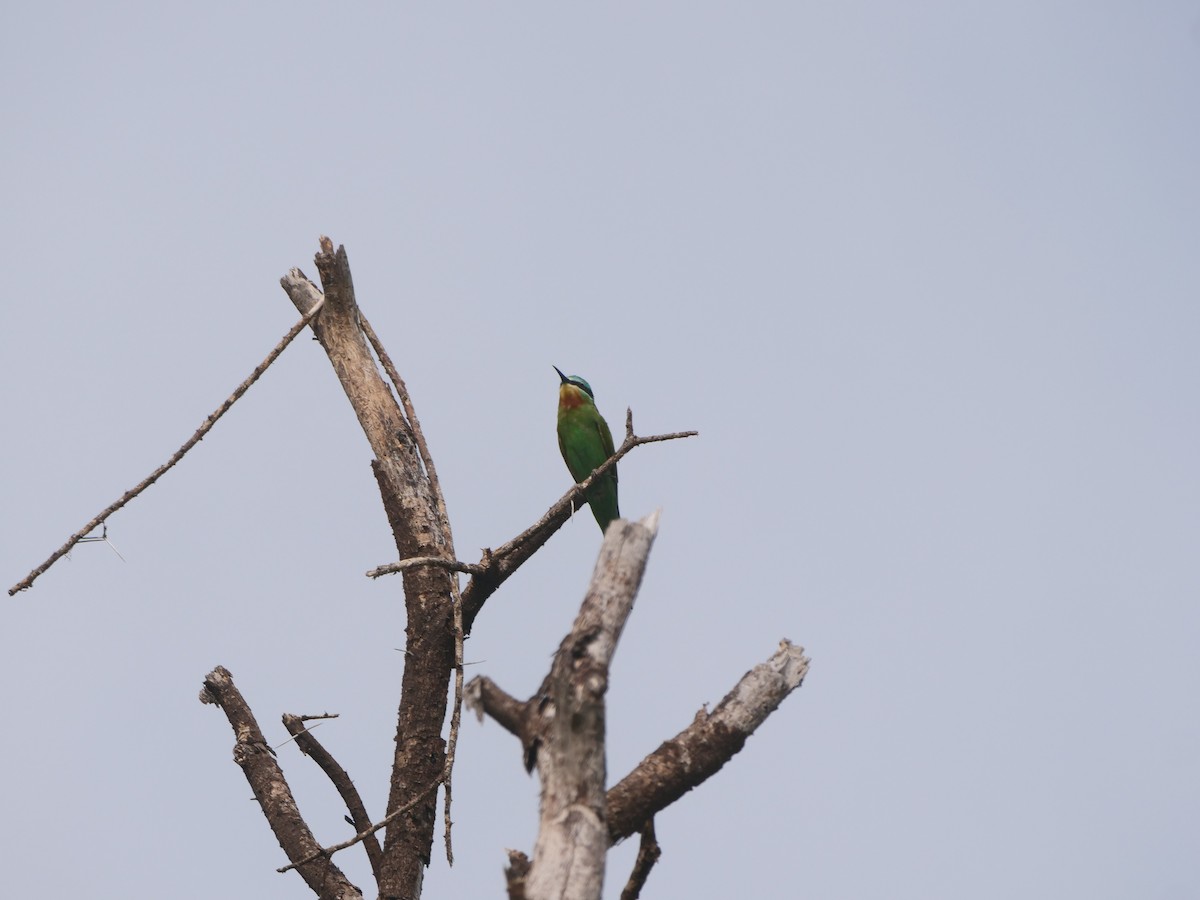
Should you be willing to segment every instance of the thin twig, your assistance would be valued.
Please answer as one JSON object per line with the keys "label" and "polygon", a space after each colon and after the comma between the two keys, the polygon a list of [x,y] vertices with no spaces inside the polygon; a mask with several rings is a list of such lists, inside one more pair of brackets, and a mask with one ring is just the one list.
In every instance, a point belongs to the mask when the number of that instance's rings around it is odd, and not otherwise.
{"label": "thin twig", "polygon": [[33,582],[77,543],[104,522],[110,516],[136,497],[181,460],[184,455],[202,439],[237,400],[241,398],[292,341],[318,314],[323,304],[323,298],[301,318],[267,356],[218,408],[206,418],[191,438],[180,447],[171,458],[132,489],[128,491],[98,514],[70,538],[44,562],[7,591],[11,596],[32,586]]}
{"label": "thin twig", "polygon": [[384,575],[402,572],[408,569],[426,566],[470,574],[481,574],[487,569],[483,564],[467,563],[456,560],[437,557],[412,557],[395,563],[385,564],[367,571],[366,576],[374,579]]}
{"label": "thin twig", "polygon": [[[284,741],[279,744],[273,746],[272,750],[276,752],[288,744],[298,740],[301,735],[307,734],[323,723],[318,722],[317,723],[294,734]],[[285,725],[287,724],[285,720]]]}
{"label": "thin twig", "polygon": [[405,383],[370,324],[360,310],[359,319],[363,331],[385,371],[396,390],[407,419],[411,427],[418,452],[429,477],[430,485],[443,522],[449,523],[448,513],[434,463]]}
{"label": "thin twig", "polygon": [[322,848],[304,859],[275,870],[279,873],[284,873],[294,868],[298,868],[323,856],[327,858],[362,841],[388,825],[423,801],[443,783],[440,776],[418,795],[402,806],[390,813],[378,822],[347,840],[337,844]]}
{"label": "thin twig", "polygon": [[450,733],[447,744],[444,777],[444,840],[448,863],[452,867],[454,862],[451,838],[452,775],[455,759],[456,748],[461,722],[461,713],[463,702],[463,684],[464,680],[463,647],[464,642],[461,598],[456,577],[453,593],[453,619],[455,643],[454,653],[455,681],[455,697],[451,720]]}
{"label": "thin twig", "polygon": [[103,532],[98,536],[86,536],[79,539],[77,543],[102,542],[108,545],[110,548],[118,557],[122,562],[126,562],[124,557],[110,540],[107,535],[107,523],[103,523],[101,527]]}

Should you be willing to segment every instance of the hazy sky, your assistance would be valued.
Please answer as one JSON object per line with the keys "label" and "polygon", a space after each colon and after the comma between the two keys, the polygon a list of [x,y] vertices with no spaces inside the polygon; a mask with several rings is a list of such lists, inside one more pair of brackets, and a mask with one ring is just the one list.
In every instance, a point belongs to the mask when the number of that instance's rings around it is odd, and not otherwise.
{"label": "hazy sky", "polygon": [[[7,287],[1,559],[6,588],[166,458],[269,350],[297,316],[276,282],[294,264],[310,273],[320,233],[347,247],[360,303],[408,382],[440,469],[460,555],[471,560],[535,520],[570,484],[554,440],[555,366],[586,376],[616,430],[631,405],[639,433],[698,428],[699,439],[639,448],[621,464],[621,507],[632,518],[662,508],[661,532],[612,673],[609,766],[613,782],[788,638],[808,648],[811,675],[723,772],[658,817],[663,856],[646,897],[970,898],[1188,898],[1200,895],[1200,415],[1200,5],[1193,3],[653,4],[333,5],[287,4],[12,4],[0,39],[2,231]],[[352,774],[373,816],[384,814],[404,637],[400,581],[362,577],[396,555],[369,468],[369,450],[319,345],[302,337],[180,466],[109,523],[114,546],[80,546],[0,615],[5,723],[0,748],[0,849],[9,896],[306,897],[230,756],[233,738],[221,712],[196,702],[203,675],[227,665],[275,744],[285,740],[280,713],[341,713],[317,734]],[[488,603],[466,648],[471,669],[523,697],[534,691],[586,588],[601,535],[589,514],[575,519]],[[532,849],[537,791],[509,734],[465,721],[456,776],[456,866],[436,847],[425,897],[503,897],[504,848]],[[326,844],[351,834],[328,781],[289,743],[279,756],[309,822]],[[617,898],[637,847],[613,852],[605,897]],[[361,852],[337,860],[362,887],[371,883]]]}

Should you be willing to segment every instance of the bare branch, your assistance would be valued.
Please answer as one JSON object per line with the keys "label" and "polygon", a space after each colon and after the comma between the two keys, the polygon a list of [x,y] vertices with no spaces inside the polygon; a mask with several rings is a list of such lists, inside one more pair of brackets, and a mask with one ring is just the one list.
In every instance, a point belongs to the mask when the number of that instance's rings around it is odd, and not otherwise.
{"label": "bare branch", "polygon": [[[282,720],[285,727],[295,740],[300,751],[310,757],[329,778],[345,803],[353,824],[357,832],[364,832],[371,828],[371,821],[360,795],[346,771],[311,733],[304,723],[315,718],[327,718],[330,716],[299,716],[284,713]],[[377,883],[380,877],[382,850],[373,832],[363,838],[364,847]]]}
{"label": "bare branch", "polygon": [[36,579],[109,517],[136,497],[174,466],[208,433],[215,424],[246,392],[278,357],[304,327],[310,324],[320,311],[321,302],[310,307],[266,357],[217,409],[208,416],[189,440],[184,443],[165,463],[99,513],[70,538],[44,562],[7,591],[10,596],[31,587]]}
{"label": "bare branch", "polygon": [[608,792],[606,804],[609,841],[614,843],[637,832],[646,820],[713,775],[741,749],[747,739],[793,690],[801,686],[810,662],[801,647],[783,639],[778,650],[767,660],[748,672],[711,712],[701,709],[689,726],[673,738],[665,742]]}
{"label": "bare branch", "polygon": [[236,687],[228,670],[218,665],[205,679],[200,695],[201,702],[218,705],[225,713],[236,736],[233,759],[242,769],[262,810],[282,848],[307,884],[323,900],[361,900],[362,894],[324,853],[301,816],[289,786],[248,705]]}
{"label": "bare branch", "polygon": [[654,824],[654,820],[650,819],[641,830],[641,839],[638,854],[632,871],[626,885],[621,894],[621,900],[637,900],[652,868],[661,856],[661,849],[657,843]]}
{"label": "bare branch", "polygon": [[[607,528],[589,590],[570,633],[562,641],[543,685],[525,706],[525,720],[517,730],[532,735],[541,789],[539,833],[523,891],[530,900],[599,896],[608,845],[605,821],[605,696],[612,657],[635,598],[657,528],[657,511],[638,524],[618,519]],[[503,702],[508,714],[515,712],[510,701]],[[510,874],[510,896],[515,878]]]}

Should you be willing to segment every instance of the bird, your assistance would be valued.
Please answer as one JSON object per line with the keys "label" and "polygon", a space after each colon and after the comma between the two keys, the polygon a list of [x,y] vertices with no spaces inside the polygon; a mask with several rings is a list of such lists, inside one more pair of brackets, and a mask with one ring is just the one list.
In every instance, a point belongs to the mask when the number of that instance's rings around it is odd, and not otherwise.
{"label": "bird", "polygon": [[[592,388],[584,378],[578,375],[568,376],[554,366],[560,378],[557,430],[559,448],[571,475],[577,483],[582,482],[614,453],[613,439],[608,425],[596,407]],[[619,517],[617,468],[615,464],[588,489],[587,498],[594,516],[603,533],[611,522]]]}

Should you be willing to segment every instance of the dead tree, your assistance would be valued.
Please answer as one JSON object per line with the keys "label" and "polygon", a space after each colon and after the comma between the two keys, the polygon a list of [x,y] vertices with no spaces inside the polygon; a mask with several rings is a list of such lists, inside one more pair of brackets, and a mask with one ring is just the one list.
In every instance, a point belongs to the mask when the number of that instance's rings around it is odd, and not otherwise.
{"label": "dead tree", "polygon": [[[687,432],[640,437],[633,433],[632,414],[627,411],[625,440],[606,463],[564,495],[524,532],[470,564],[458,560],[436,470],[406,387],[356,301],[346,252],[324,237],[316,261],[321,288],[293,268],[280,282],[303,317],[274,351],[166,464],[101,513],[9,593],[23,590],[72,547],[179,461],[304,327],[310,327],[326,353],[374,453],[372,467],[400,560],[367,572],[372,577],[400,573],[407,615],[405,659],[386,816],[374,823],[348,775],[307,729],[305,716],[283,715],[284,725],[339,790],[357,834],[339,845],[320,847],[297,806],[283,772],[230,672],[219,665],[205,678],[199,699],[222,708],[235,735],[234,757],[289,861],[279,872],[295,869],[321,900],[350,900],[364,896],[333,861],[337,852],[362,843],[382,900],[417,900],[437,830],[437,793],[444,795],[445,849],[451,861],[450,820],[451,778],[463,696],[481,718],[486,713],[519,738],[527,770],[537,768],[542,787],[540,828],[532,858],[513,852],[506,878],[511,898],[600,898],[607,849],[621,839],[641,833],[641,848],[622,897],[635,898],[659,854],[653,816],[721,768],[759,725],[804,678],[808,663],[801,648],[784,641],[768,660],[751,669],[712,711],[701,710],[687,729],[664,743],[610,789],[606,787],[604,705],[611,659],[635,598],[657,528],[657,513],[638,523],[617,520],[607,529],[591,584],[571,632],[564,639],[538,692],[519,702],[483,676],[462,687],[462,643],[489,597],[567,521],[592,482],[638,445],[695,435]],[[452,678],[455,698],[447,736],[442,735]],[[460,591],[459,573],[470,576]]]}

